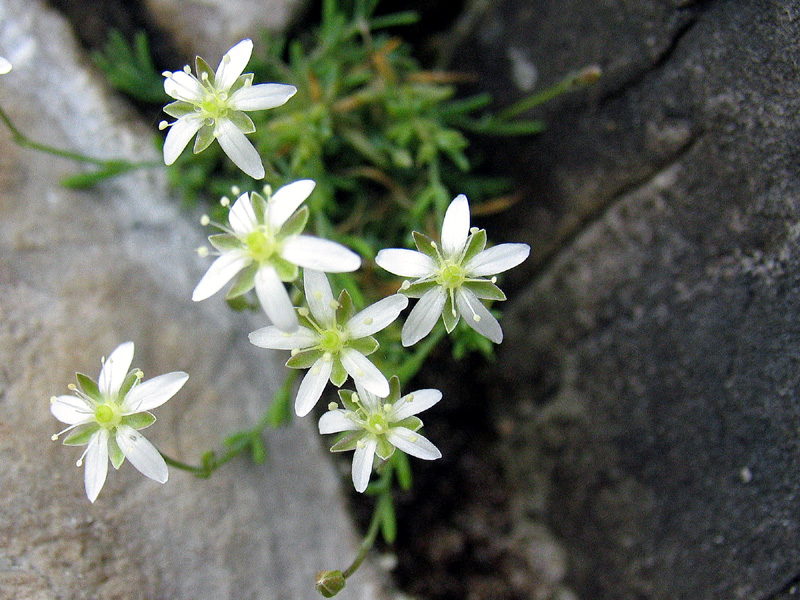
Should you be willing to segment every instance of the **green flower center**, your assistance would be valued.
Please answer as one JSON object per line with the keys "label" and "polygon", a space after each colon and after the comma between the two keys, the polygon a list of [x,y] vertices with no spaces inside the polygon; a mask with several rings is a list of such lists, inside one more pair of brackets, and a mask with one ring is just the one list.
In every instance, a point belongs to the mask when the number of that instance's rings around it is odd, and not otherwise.
{"label": "green flower center", "polygon": [[457,289],[463,284],[466,278],[466,272],[460,265],[454,264],[446,264],[440,271],[436,279],[437,283],[448,289]]}
{"label": "green flower center", "polygon": [[207,93],[205,97],[198,106],[205,117],[216,120],[217,119],[225,118],[229,114],[228,98],[228,94],[222,90],[221,92],[213,91]]}
{"label": "green flower center", "polygon": [[319,345],[322,350],[331,354],[334,355],[338,354],[344,348],[346,341],[346,336],[339,329],[331,329],[322,331]]}
{"label": "green flower center", "polygon": [[96,422],[103,427],[110,428],[116,427],[121,422],[121,416],[118,412],[117,407],[107,404],[100,404],[95,409],[94,417]]}
{"label": "green flower center", "polygon": [[382,412],[370,415],[364,427],[370,432],[377,435],[386,434],[389,428],[389,423],[384,413]]}
{"label": "green flower center", "polygon": [[262,263],[267,262],[275,252],[277,248],[277,244],[273,237],[269,235],[264,231],[260,229],[251,232],[245,237],[244,242],[246,244],[248,252],[255,261]]}

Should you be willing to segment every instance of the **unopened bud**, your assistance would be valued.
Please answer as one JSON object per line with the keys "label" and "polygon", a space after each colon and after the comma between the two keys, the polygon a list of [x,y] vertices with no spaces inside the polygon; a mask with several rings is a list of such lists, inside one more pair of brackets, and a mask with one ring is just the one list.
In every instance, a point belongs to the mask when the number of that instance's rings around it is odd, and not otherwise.
{"label": "unopened bud", "polygon": [[324,598],[331,598],[337,595],[345,587],[346,581],[341,571],[337,570],[329,570],[317,572],[316,581],[316,589]]}

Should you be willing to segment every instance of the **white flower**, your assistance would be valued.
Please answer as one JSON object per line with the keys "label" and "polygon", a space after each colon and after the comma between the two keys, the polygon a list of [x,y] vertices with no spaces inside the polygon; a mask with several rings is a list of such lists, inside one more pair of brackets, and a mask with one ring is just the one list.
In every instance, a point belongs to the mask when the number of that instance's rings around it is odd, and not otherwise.
{"label": "white flower", "polygon": [[254,111],[278,107],[288,101],[297,91],[294,86],[274,83],[252,85],[253,73],[241,75],[251,56],[253,45],[251,40],[247,39],[238,43],[224,55],[215,73],[201,57],[196,58],[197,76],[192,75],[188,65],[181,71],[162,73],[165,77],[164,88],[167,94],[177,100],[164,108],[164,112],[178,119],[170,124],[163,120],[159,128],[170,128],[163,147],[165,164],[170,165],[175,161],[195,134],[194,154],[204,151],[216,138],[229,158],[247,174],[256,179],[264,178],[265,171],[257,151],[245,135],[255,131],[254,123],[243,111]]}
{"label": "white flower", "polygon": [[357,393],[346,391],[338,392],[345,409],[340,409],[332,402],[329,411],[320,418],[318,426],[321,434],[351,432],[332,446],[331,451],[336,452],[355,450],[352,467],[352,478],[356,490],[361,493],[366,489],[372,471],[375,454],[384,461],[389,459],[397,448],[413,456],[426,460],[433,460],[441,457],[440,451],[426,438],[417,432],[422,426],[422,422],[416,415],[437,403],[443,397],[440,391],[433,389],[423,389],[400,397],[399,379],[394,375],[390,380],[391,392],[385,400],[377,397],[357,384]]}
{"label": "white flower", "polygon": [[292,351],[292,356],[286,364],[290,368],[309,368],[299,388],[295,404],[297,416],[306,416],[316,404],[329,380],[339,388],[350,374],[356,383],[377,396],[386,397],[390,391],[388,380],[367,357],[378,348],[378,342],[371,336],[391,324],[408,304],[408,298],[398,294],[382,299],[354,315],[352,301],[346,291],[341,292],[338,301],[334,300],[329,282],[324,273],[307,269],[304,272],[304,284],[308,309],[298,309],[301,315],[301,324],[295,332],[286,333],[273,326],[265,327],[250,333],[249,340],[258,347]]}
{"label": "white flower", "polygon": [[6,59],[1,56],[0,57],[0,75],[5,74],[6,74],[12,70],[12,66],[10,62]]}
{"label": "white flower", "polygon": [[338,243],[307,235],[300,235],[308,219],[308,207],[297,208],[308,198],[315,186],[312,180],[300,180],[280,188],[266,200],[257,193],[243,193],[230,209],[228,219],[230,227],[218,225],[225,233],[210,236],[209,241],[220,254],[194,289],[192,299],[198,301],[208,298],[238,275],[236,281],[227,295],[228,299],[235,298],[254,288],[260,303],[273,324],[283,331],[294,331],[298,325],[296,312],[283,283],[294,281],[298,275],[298,267],[330,272],[350,272],[360,268],[361,260],[358,255]]}
{"label": "white flower", "polygon": [[476,331],[495,343],[501,343],[503,335],[499,323],[480,300],[505,300],[505,294],[495,285],[496,275],[518,265],[528,257],[531,248],[526,244],[518,243],[502,244],[486,249],[486,231],[470,227],[469,203],[463,194],[456,197],[447,209],[442,227],[441,247],[424,235],[414,232],[414,238],[418,251],[403,249],[384,249],[377,254],[376,263],[384,269],[399,276],[415,278],[413,282],[405,281],[400,290],[408,296],[420,299],[411,312],[402,329],[402,342],[404,346],[411,346],[428,335],[441,315],[448,333],[454,329],[461,317]]}
{"label": "white flower", "polygon": [[155,417],[148,411],[165,403],[184,385],[188,378],[186,373],[174,372],[159,376],[142,383],[142,372],[138,370],[129,371],[134,351],[134,343],[126,342],[117,347],[103,363],[97,383],[86,375],[77,374],[78,386],[69,386],[74,395],[64,395],[51,398],[51,413],[60,421],[70,426],[51,438],[55,441],[62,433],[71,432],[64,440],[65,445],[89,445],[77,463],[79,467],[85,462],[85,490],[90,501],[94,502],[106,481],[108,460],[118,469],[126,458],[144,475],[163,484],[168,480],[167,465],[157,449],[137,431],[155,422]]}

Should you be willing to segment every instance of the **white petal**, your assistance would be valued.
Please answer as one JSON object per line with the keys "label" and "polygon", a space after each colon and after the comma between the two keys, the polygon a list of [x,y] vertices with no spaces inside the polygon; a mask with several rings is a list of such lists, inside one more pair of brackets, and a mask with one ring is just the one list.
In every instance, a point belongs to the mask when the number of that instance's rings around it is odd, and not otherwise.
{"label": "white petal", "polygon": [[147,439],[134,429],[126,425],[119,425],[116,430],[116,442],[131,464],[144,475],[160,483],[165,483],[168,478],[168,469],[164,460],[158,451]]}
{"label": "white petal", "polygon": [[503,338],[502,330],[497,320],[481,302],[473,292],[466,288],[462,287],[457,290],[456,295],[456,304],[458,311],[469,326],[482,335],[497,344],[501,343]]}
{"label": "white petal", "polygon": [[203,99],[206,93],[203,87],[195,77],[182,70],[173,72],[169,77],[165,77],[164,86],[165,92],[173,98],[194,104],[200,103]]}
{"label": "white petal", "polygon": [[375,413],[381,410],[381,398],[363,388],[359,380],[354,381],[357,393],[362,405],[369,415],[370,414]]}
{"label": "white petal", "polygon": [[291,85],[272,83],[247,86],[239,89],[230,97],[230,105],[234,110],[245,111],[252,111],[270,109],[283,105],[297,92],[297,88]]}
{"label": "white petal", "polygon": [[293,182],[280,188],[272,194],[268,207],[268,221],[274,230],[278,230],[311,194],[316,185],[315,181],[306,179]]}
{"label": "white petal", "polygon": [[257,229],[258,223],[249,193],[244,193],[238,198],[229,211],[228,220],[233,231],[240,236],[245,236]]}
{"label": "white petal", "polygon": [[264,179],[265,171],[258,152],[252,144],[233,122],[226,118],[217,120],[215,134],[220,145],[231,161],[245,173],[255,179]]}
{"label": "white petal", "polygon": [[351,431],[359,429],[359,426],[351,419],[347,416],[349,411],[338,409],[327,411],[320,419],[318,424],[319,434],[326,434],[339,433],[345,431]]}
{"label": "white petal", "polygon": [[250,59],[253,48],[253,42],[249,39],[245,39],[240,42],[230,49],[223,57],[216,71],[214,81],[214,87],[220,90],[227,91],[235,82],[237,78],[241,75]]}
{"label": "white petal", "polygon": [[101,370],[98,382],[98,385],[101,395],[107,398],[113,396],[118,392],[128,373],[134,354],[134,346],[133,342],[125,342],[117,347],[105,361]]}
{"label": "white petal", "polygon": [[89,442],[84,461],[85,466],[84,479],[85,489],[88,499],[93,503],[98,496],[106,480],[108,465],[108,430],[101,428],[97,433],[92,436]]}
{"label": "white petal", "polygon": [[465,271],[471,276],[478,277],[499,274],[522,263],[529,256],[530,248],[527,244],[517,243],[505,243],[490,248],[481,252],[468,261],[464,266]]}
{"label": "white petal", "polygon": [[421,278],[432,275],[436,269],[436,264],[429,256],[417,251],[405,249],[398,249],[394,248],[381,250],[376,256],[375,261],[378,265],[387,271],[399,276]]}
{"label": "white petal", "polygon": [[316,345],[319,340],[319,335],[315,332],[303,326],[299,326],[297,330],[290,332],[283,331],[274,326],[267,326],[254,331],[249,334],[249,339],[251,343],[259,347],[280,350],[292,350],[296,348],[301,349],[309,348]]}
{"label": "white petal", "polygon": [[406,347],[413,345],[428,335],[441,315],[446,300],[447,294],[443,288],[437,286],[424,294],[411,311],[402,329],[402,345]]}
{"label": "white petal", "polygon": [[335,242],[307,235],[298,235],[287,240],[284,244],[281,254],[283,258],[292,263],[305,268],[332,273],[352,272],[358,269],[362,263],[358,254]]}
{"label": "white petal", "polygon": [[122,407],[125,414],[131,414],[150,410],[162,405],[179,391],[190,377],[184,372],[171,372],[151,379],[135,386],[125,397]]}
{"label": "white petal", "polygon": [[449,258],[454,258],[458,256],[464,248],[469,234],[470,220],[469,204],[465,195],[461,194],[452,201],[447,210],[443,221],[441,241],[444,254]]}
{"label": "white petal", "polygon": [[335,305],[332,291],[327,276],[322,272],[309,269],[305,269],[303,275],[306,300],[310,310],[319,325],[325,328],[331,327],[335,325]]}
{"label": "white petal", "polygon": [[394,294],[369,306],[352,317],[344,327],[353,340],[369,336],[385,328],[393,322],[408,305],[408,298],[401,294]]}
{"label": "white petal", "polygon": [[175,162],[191,139],[203,125],[203,119],[182,117],[173,123],[170,127],[165,140],[163,148],[164,163],[169,166]]}
{"label": "white petal", "polygon": [[259,268],[255,276],[255,290],[260,303],[265,312],[275,326],[279,329],[290,332],[296,330],[298,326],[297,315],[288,293],[283,283],[272,266],[267,265]]}
{"label": "white petal", "polygon": [[307,415],[316,404],[320,397],[329,379],[332,370],[333,360],[321,358],[314,363],[303,379],[299,387],[295,403],[295,410],[297,415],[301,417]]}
{"label": "white petal", "polygon": [[397,448],[410,455],[425,460],[432,460],[441,458],[441,452],[426,438],[420,434],[403,427],[394,427],[387,433],[387,440]]}
{"label": "white petal", "polygon": [[218,257],[211,265],[194,290],[192,296],[192,300],[197,301],[201,301],[208,298],[218,291],[253,260],[241,251],[229,251]]}
{"label": "white petal", "polygon": [[352,468],[352,477],[355,488],[357,492],[361,493],[367,488],[372,470],[377,441],[374,437],[369,437],[364,440],[364,446],[357,446],[354,454]]}
{"label": "white petal", "polygon": [[50,410],[53,416],[63,423],[70,425],[74,425],[89,420],[93,416],[94,412],[93,408],[82,399],[75,396],[67,395],[57,396],[56,401],[50,404]]}
{"label": "white petal", "polygon": [[0,74],[6,74],[12,70],[12,66],[10,62],[4,58],[0,56]]}
{"label": "white petal", "polygon": [[440,401],[442,397],[442,393],[438,390],[434,389],[423,389],[411,393],[404,396],[393,405],[390,418],[392,422],[396,422],[417,414],[431,407]]}
{"label": "white petal", "polygon": [[340,354],[340,358],[345,369],[356,382],[368,391],[382,398],[389,395],[390,389],[388,381],[378,368],[366,357],[359,352],[351,348],[344,348]]}

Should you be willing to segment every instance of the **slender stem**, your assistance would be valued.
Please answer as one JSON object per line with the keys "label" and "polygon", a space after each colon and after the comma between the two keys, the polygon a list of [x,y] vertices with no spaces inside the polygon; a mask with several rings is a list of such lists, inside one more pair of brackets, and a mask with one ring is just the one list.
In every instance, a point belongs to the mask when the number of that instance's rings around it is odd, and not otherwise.
{"label": "slender stem", "polygon": [[162,452],[159,451],[166,464],[174,468],[176,468],[193,473],[199,477],[206,477],[210,474],[210,470],[204,466],[196,466],[185,463],[172,458]]}
{"label": "slender stem", "polygon": [[[378,500],[375,505],[375,509],[373,513],[369,527],[359,547],[359,551],[351,565],[342,572],[343,577],[347,579],[357,571],[369,551],[373,545],[380,527],[382,513],[378,509],[380,503]],[[381,490],[380,494],[391,494],[391,483],[393,472],[393,468],[391,463],[386,463],[386,467],[377,486]]]}
{"label": "slender stem", "polygon": [[105,160],[58,148],[32,140],[19,130],[13,123],[5,111],[0,106],[0,119],[11,132],[13,141],[20,146],[76,161],[95,165],[102,168],[115,167],[121,171],[149,167],[162,166],[161,162],[152,161],[134,162],[116,159]]}

